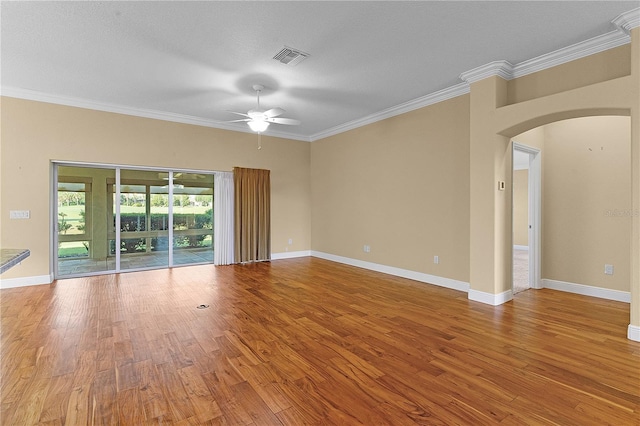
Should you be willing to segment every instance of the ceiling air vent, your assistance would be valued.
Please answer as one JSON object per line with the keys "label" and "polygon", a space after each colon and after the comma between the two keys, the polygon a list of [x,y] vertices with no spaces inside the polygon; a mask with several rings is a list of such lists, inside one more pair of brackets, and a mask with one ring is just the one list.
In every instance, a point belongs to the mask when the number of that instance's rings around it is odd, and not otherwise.
{"label": "ceiling air vent", "polygon": [[296,65],[311,55],[299,50],[285,46],[272,58],[286,65],[292,66]]}

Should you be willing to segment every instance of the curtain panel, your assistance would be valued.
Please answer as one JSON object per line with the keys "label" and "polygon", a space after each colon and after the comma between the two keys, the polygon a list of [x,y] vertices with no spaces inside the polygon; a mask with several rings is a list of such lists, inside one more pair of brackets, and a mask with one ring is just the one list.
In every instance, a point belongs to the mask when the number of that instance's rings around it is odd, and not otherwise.
{"label": "curtain panel", "polygon": [[251,169],[235,167],[233,171],[234,180],[235,250],[235,261],[240,263],[270,260],[271,256],[270,211],[270,170]]}
{"label": "curtain panel", "polygon": [[232,172],[214,172],[214,265],[228,265],[234,263],[234,244],[235,240],[234,229],[234,178]]}

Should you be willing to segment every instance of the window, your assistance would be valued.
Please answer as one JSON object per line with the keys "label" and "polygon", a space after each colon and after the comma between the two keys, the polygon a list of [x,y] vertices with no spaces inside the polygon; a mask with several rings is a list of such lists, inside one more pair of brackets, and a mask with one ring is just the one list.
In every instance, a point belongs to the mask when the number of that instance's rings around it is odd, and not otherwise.
{"label": "window", "polygon": [[59,242],[58,247],[58,258],[69,258],[88,257],[90,253],[91,233],[86,230],[92,226],[87,227],[87,217],[91,218],[91,214],[87,215],[87,209],[90,213],[91,186],[91,182],[78,182],[78,178],[63,176],[58,180],[57,217],[57,229]]}
{"label": "window", "polygon": [[[68,165],[58,165],[56,193],[57,205],[56,213],[58,217],[56,237],[58,246],[56,276],[74,276],[97,273],[167,267],[171,266],[213,262],[213,173],[173,172],[173,187],[169,188],[169,170],[142,170],[101,167],[79,167]],[[119,188],[115,184],[119,174]]]}

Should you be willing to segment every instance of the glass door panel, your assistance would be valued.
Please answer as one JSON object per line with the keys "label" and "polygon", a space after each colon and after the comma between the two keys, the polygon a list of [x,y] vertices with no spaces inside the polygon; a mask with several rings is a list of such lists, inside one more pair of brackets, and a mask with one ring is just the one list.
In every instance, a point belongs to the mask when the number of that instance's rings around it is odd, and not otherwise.
{"label": "glass door panel", "polygon": [[212,174],[206,174],[174,172],[173,184],[173,265],[180,265],[213,262],[213,187],[214,179]]}
{"label": "glass door panel", "polygon": [[58,250],[56,258],[57,264],[56,277],[78,276],[115,270],[115,264],[110,262],[108,236],[112,214],[112,204],[107,201],[109,182],[115,178],[115,169],[68,166],[58,165],[57,170],[56,207],[57,212],[56,237]]}
{"label": "glass door panel", "polygon": [[[165,267],[169,266],[168,228],[168,210],[169,200],[168,173],[163,172],[122,169],[120,177],[120,211],[120,270],[132,270]],[[115,256],[115,234],[114,236],[113,252]],[[116,194],[114,193],[114,203]]]}

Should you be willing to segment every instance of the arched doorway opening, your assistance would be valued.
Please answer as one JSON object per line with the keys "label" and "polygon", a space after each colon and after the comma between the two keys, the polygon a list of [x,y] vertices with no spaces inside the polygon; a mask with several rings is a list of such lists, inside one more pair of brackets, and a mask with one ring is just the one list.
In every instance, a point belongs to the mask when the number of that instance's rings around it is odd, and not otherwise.
{"label": "arched doorway opening", "polygon": [[[527,178],[528,170],[514,170],[512,177],[512,213],[513,238],[512,258],[525,254],[534,259],[538,254],[541,265],[541,279],[530,283],[533,288],[549,288],[625,302],[631,302],[631,222],[633,215],[631,195],[631,117],[609,115],[575,118],[551,122],[511,138],[516,149],[520,143],[539,151],[543,161],[540,197],[543,227],[539,230],[534,217],[522,218],[522,196],[518,197],[517,190],[523,191],[522,180]],[[541,249],[538,253],[528,253],[528,231],[539,231]],[[519,287],[516,279],[519,265],[513,260],[514,294]],[[527,232],[517,227],[528,227]],[[520,168],[514,162],[514,169]]]}

